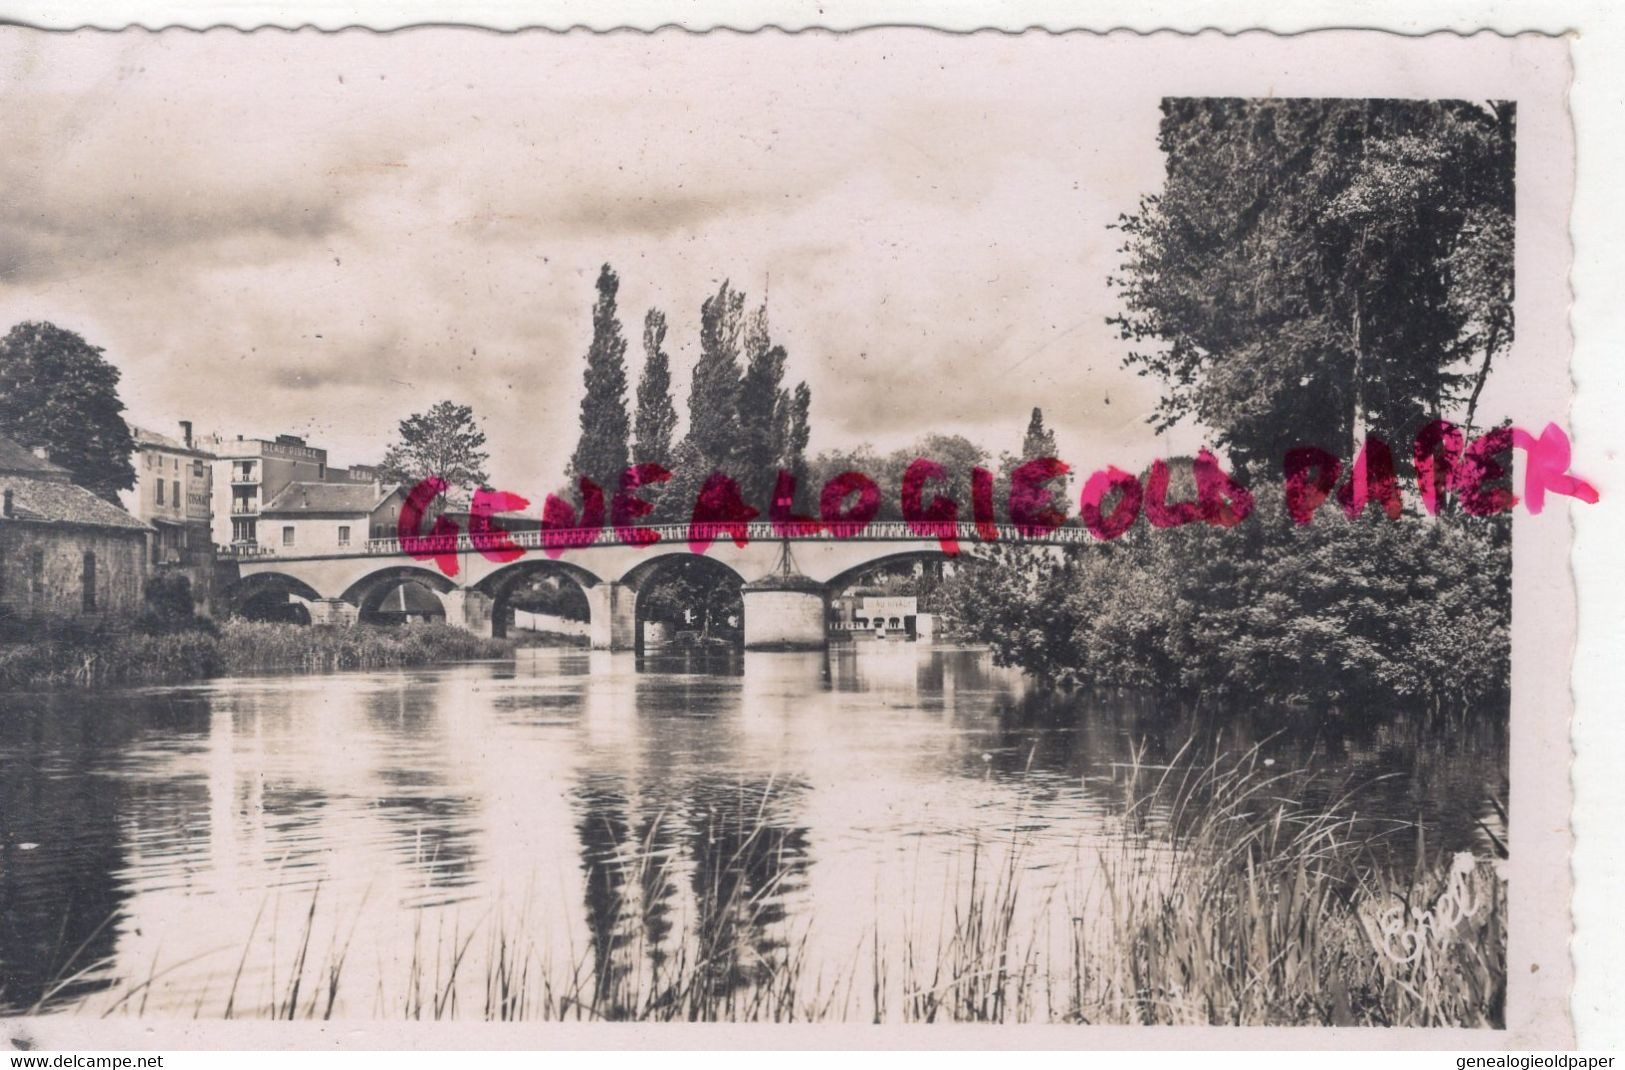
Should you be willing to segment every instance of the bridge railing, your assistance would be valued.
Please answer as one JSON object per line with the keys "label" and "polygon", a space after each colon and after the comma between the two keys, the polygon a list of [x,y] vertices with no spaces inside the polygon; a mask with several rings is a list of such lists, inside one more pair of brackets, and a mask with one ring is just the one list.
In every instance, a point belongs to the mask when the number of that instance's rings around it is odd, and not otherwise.
{"label": "bridge railing", "polygon": [[[1028,532],[1011,525],[996,525],[993,540],[986,539],[974,523],[953,524],[952,536],[967,547],[987,543],[1010,543],[1034,545],[1080,545],[1095,541],[1085,528],[1066,526],[1046,532]],[[929,542],[938,540],[946,533],[940,524],[923,534],[902,521],[874,522],[850,532],[826,530],[787,537],[790,542],[868,541]],[[614,530],[607,528],[555,529],[545,534],[539,529],[504,533],[512,544],[526,550],[541,550],[549,546],[571,549],[621,544]],[[643,531],[651,532],[660,544],[685,546],[693,535],[716,543],[734,538],[733,525],[668,524],[640,526]],[[414,549],[419,553],[469,553],[496,548],[498,536],[472,536],[463,532],[456,536],[428,536],[417,539]],[[360,552],[369,555],[400,555],[406,553],[399,538],[366,539]],[[787,540],[768,523],[747,523],[745,532],[749,541],[774,543]],[[264,546],[260,555],[274,556],[277,549]],[[300,556],[309,556],[311,547],[303,547]]]}

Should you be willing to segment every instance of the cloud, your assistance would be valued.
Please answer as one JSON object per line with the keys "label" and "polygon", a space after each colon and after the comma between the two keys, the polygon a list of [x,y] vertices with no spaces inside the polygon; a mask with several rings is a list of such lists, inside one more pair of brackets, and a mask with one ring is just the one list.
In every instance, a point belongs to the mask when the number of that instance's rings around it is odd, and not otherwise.
{"label": "cloud", "polygon": [[376,459],[401,417],[447,396],[474,405],[487,422],[495,479],[530,495],[553,488],[574,444],[596,269],[607,260],[622,274],[621,312],[634,384],[641,364],[640,321],[650,306],[667,311],[680,414],[697,345],[700,304],[725,277],[769,304],[775,337],[790,351],[789,375],[813,386],[814,445],[899,444],[927,431],[972,431],[994,450],[1014,447],[1034,403],[1067,435],[1141,436],[1146,384],[1120,369],[1121,343],[1107,327],[1108,222],[1157,180],[1156,97],[1074,64],[1063,49],[974,48],[934,39],[904,55],[865,38],[507,37],[446,31],[385,35],[39,35],[0,33],[0,74],[10,102],[0,123],[0,323],[43,317],[82,331],[121,366],[131,415],[160,428],[182,418],[231,434],[306,433],[333,451],[335,463]]}

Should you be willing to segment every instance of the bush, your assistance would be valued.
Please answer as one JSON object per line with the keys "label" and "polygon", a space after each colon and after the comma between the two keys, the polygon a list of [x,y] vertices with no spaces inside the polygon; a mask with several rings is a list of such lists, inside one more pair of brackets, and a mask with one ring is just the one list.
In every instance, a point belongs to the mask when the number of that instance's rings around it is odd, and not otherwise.
{"label": "bush", "polygon": [[1078,548],[1035,562],[1031,550],[988,547],[983,568],[961,569],[944,601],[949,626],[992,645],[999,660],[1056,682],[1148,686],[1190,693],[1244,694],[1283,702],[1342,701],[1390,696],[1455,708],[1506,694],[1510,661],[1510,522],[1505,518],[1403,516],[1391,521],[1374,510],[1351,522],[1330,507],[1302,527],[1287,520],[1279,495],[1260,494],[1256,514],[1230,530],[1195,524],[1159,531],[1141,522],[1120,540]]}

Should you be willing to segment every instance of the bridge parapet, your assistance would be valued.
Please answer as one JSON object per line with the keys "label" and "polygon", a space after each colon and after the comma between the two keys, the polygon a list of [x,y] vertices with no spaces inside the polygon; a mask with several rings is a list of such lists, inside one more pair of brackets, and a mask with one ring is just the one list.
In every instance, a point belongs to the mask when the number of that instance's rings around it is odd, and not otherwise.
{"label": "bridge parapet", "polygon": [[[606,528],[576,528],[544,532],[536,530],[506,532],[501,536],[426,536],[415,540],[414,549],[416,553],[472,553],[494,548],[502,537],[526,551],[561,547],[568,551],[615,545],[630,545]],[[746,539],[751,542],[789,542],[892,541],[917,543],[940,540],[947,532],[937,525],[924,534],[903,522],[875,522],[849,531],[824,530],[811,534],[780,535],[770,523],[745,524]],[[1044,533],[1030,533],[1009,524],[994,527],[994,538],[987,540],[974,522],[953,524],[952,538],[964,544],[1007,543],[1038,545],[1080,545],[1096,541],[1085,528],[1067,525]],[[655,535],[649,544],[685,544],[694,537],[710,542],[733,538],[736,525],[711,524],[644,525],[639,528]],[[400,538],[367,539],[362,552],[377,555],[399,555],[407,553]]]}

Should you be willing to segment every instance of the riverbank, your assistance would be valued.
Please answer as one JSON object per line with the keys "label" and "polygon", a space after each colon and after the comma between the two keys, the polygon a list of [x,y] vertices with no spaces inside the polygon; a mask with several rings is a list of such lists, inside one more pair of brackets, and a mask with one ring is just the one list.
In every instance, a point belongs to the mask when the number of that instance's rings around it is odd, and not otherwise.
{"label": "riverbank", "polygon": [[15,690],[104,687],[137,684],[162,684],[273,671],[322,672],[419,666],[443,662],[510,657],[513,643],[487,638],[441,624],[389,627],[359,625],[344,629],[229,619],[216,625],[172,629],[60,627],[24,637],[0,639],[0,687]]}

